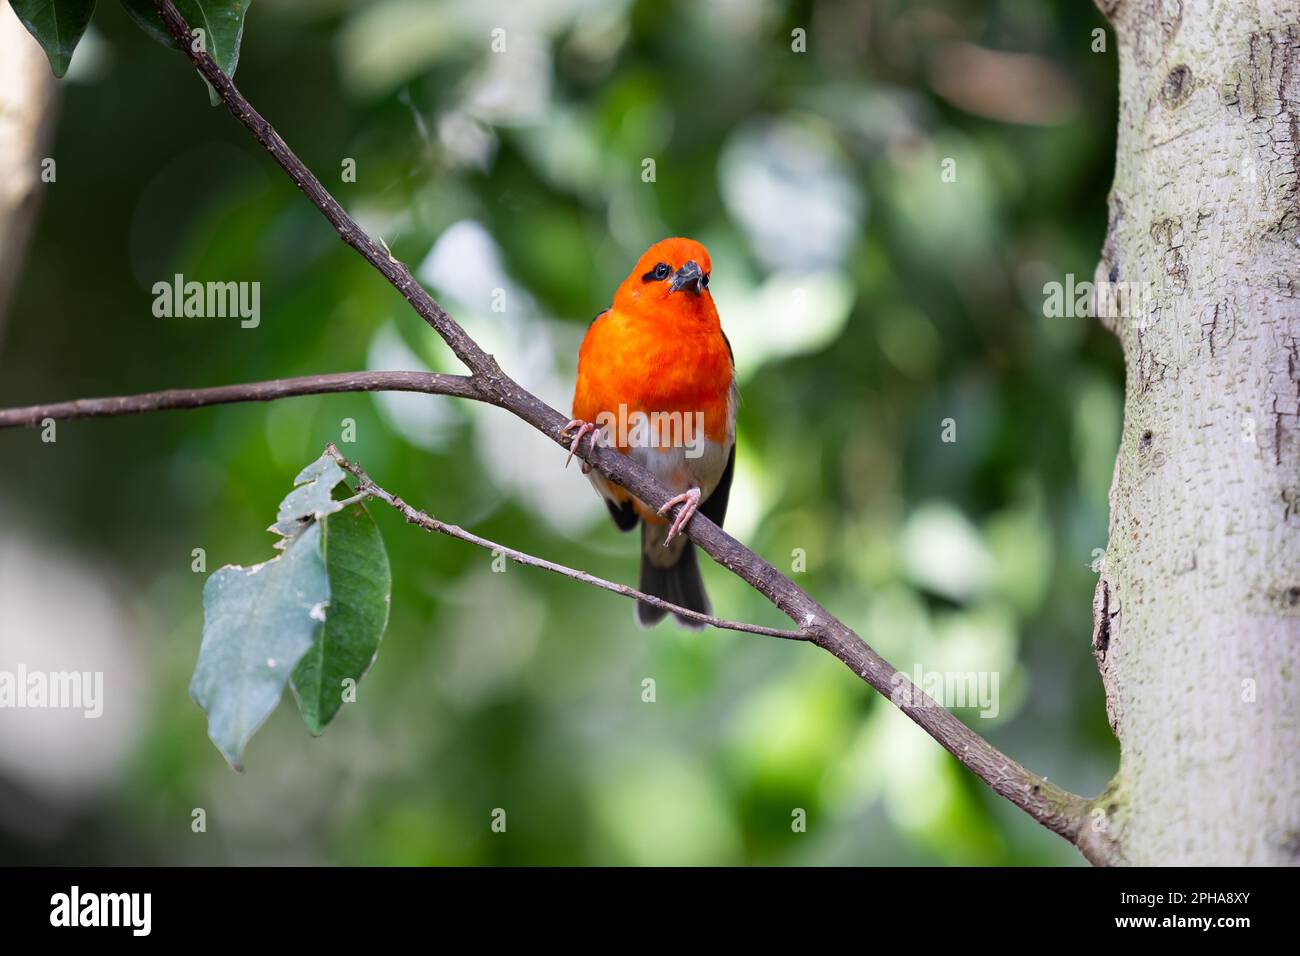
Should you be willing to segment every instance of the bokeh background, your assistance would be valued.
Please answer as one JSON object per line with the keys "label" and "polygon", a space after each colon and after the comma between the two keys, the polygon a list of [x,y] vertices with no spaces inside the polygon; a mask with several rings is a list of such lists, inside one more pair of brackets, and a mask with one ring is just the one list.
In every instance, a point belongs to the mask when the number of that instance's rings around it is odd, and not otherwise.
{"label": "bokeh background", "polygon": [[[960,715],[1005,752],[1076,793],[1100,793],[1118,762],[1089,645],[1094,551],[1106,544],[1106,496],[1122,412],[1120,349],[1088,319],[1043,317],[1044,282],[1091,278],[1103,235],[1114,140],[1116,64],[1100,17],[1088,2],[590,2],[254,0],[236,81],[341,201],[395,252],[522,384],[567,410],[580,337],[640,252],[664,235],[693,235],[711,248],[715,297],[736,352],[743,400],[729,530],[784,570],[805,555],[797,580],[902,670],[998,672],[999,716]],[[638,630],[628,601],[528,568],[493,574],[488,553],[420,533],[376,507],[395,575],[391,619],[374,668],[323,738],[310,738],[288,697],[252,743],[239,777],[212,746],[186,688],[201,638],[203,575],[191,570],[193,548],[205,548],[209,568],[269,558],[273,512],[298,470],[355,419],[353,454],[390,491],[487,537],[618,580],[635,581],[636,551],[557,447],[497,410],[426,396],[347,395],[62,424],[52,445],[34,431],[0,432],[0,668],[104,670],[106,707],[99,721],[60,711],[0,711],[0,862],[13,863],[664,864],[1080,864],[1076,851],[993,794],[833,658],[813,648],[736,634]],[[0,342],[0,405],[357,369],[457,369],[451,355],[378,275],[349,250],[177,55],[148,40],[114,4],[103,4],[65,82],[52,154],[58,162]],[[261,281],[262,321],[154,318],[150,286],[179,272],[188,279]],[[781,616],[737,579],[705,561],[705,576],[719,614],[780,626]],[[496,807],[508,811],[507,833],[489,829]],[[206,810],[207,832],[191,832],[193,809]]]}

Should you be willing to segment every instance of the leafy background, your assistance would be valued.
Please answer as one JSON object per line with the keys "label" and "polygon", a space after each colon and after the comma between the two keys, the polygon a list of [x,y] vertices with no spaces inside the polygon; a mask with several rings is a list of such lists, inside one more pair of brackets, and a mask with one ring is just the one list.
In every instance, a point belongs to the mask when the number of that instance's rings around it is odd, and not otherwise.
{"label": "leafy background", "polygon": [[[1118,761],[1089,644],[1093,549],[1105,546],[1107,489],[1123,404],[1119,349],[1093,322],[1043,318],[1043,282],[1090,278],[1101,241],[1114,144],[1115,55],[1091,50],[1101,19],[1086,2],[751,3],[259,0],[249,9],[238,84],[369,231],[382,236],[521,383],[566,409],[581,335],[642,248],[667,234],[694,235],[712,249],[716,298],[741,365],[740,456],[728,529],[783,568],[806,552],[801,582],[901,669],[998,671],[1000,715],[961,714],[1005,752],[1076,793],[1099,793]],[[61,425],[54,445],[34,431],[0,432],[0,668],[103,670],[106,708],[99,721],[60,711],[0,711],[0,861],[28,863],[653,864],[1079,864],[1076,851],[997,798],[827,654],[759,637],[637,630],[629,602],[526,568],[493,574],[487,553],[419,533],[386,508],[371,507],[391,554],[394,599],[376,666],[322,738],[311,738],[287,701],[253,741],[238,777],[206,739],[205,718],[185,692],[200,643],[204,575],[191,570],[192,548],[205,548],[209,569],[270,557],[269,524],[294,475],[354,418],[357,441],[343,447],[394,493],[494,539],[619,580],[635,579],[635,544],[613,532],[596,498],[554,445],[497,411],[421,396],[334,396]],[[445,349],[379,277],[347,249],[177,55],[153,43],[114,5],[102,4],[64,80],[54,151],[58,166],[0,346],[0,400],[4,405],[358,368],[456,368]],[[260,280],[262,321],[154,318],[150,287],[179,271],[189,280]],[[724,570],[705,567],[716,608],[729,616],[778,625],[780,616]],[[790,52],[793,28],[807,29],[807,54]],[[507,833],[490,832],[495,807],[508,811]],[[489,51],[494,27],[506,28],[506,53]],[[957,443],[939,441],[946,417],[957,420]],[[940,182],[943,159],[956,159],[957,182]],[[793,809],[807,811],[807,833],[791,832]],[[193,809],[206,810],[207,832],[191,832]],[[641,181],[644,158],[656,159],[656,183]],[[506,289],[506,312],[491,311],[493,289]],[[356,159],[356,183],[341,181],[344,159]],[[642,702],[643,679],[656,680],[656,702]]]}

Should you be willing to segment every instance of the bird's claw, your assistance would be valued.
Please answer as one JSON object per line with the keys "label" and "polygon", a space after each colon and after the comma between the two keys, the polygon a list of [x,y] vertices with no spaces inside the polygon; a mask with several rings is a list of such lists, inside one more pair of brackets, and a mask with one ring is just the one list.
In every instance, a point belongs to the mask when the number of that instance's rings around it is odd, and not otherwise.
{"label": "bird's claw", "polygon": [[681,506],[664,540],[664,546],[667,547],[676,536],[681,533],[699,507],[701,493],[698,488],[693,488],[668,500],[658,511],[658,515],[663,515],[676,505]]}
{"label": "bird's claw", "polygon": [[[570,450],[565,462],[566,469],[576,453],[583,438],[587,433],[592,433],[591,444],[593,452],[597,441],[597,426],[589,422],[579,419],[575,419],[568,422],[558,433],[561,438],[567,437],[568,433],[576,428],[577,432],[570,446]],[[591,466],[584,462],[581,464],[583,475],[591,472]]]}

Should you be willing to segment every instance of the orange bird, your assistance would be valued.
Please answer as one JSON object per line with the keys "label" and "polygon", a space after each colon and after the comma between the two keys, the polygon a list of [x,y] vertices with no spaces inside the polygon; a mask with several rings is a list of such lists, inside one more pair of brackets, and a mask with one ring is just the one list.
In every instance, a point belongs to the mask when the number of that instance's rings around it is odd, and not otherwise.
{"label": "orange bird", "polygon": [[[723,524],[733,475],[737,394],[733,356],[708,287],[712,263],[704,246],[688,238],[669,238],[650,246],[615,293],[613,305],[593,320],[581,346],[571,420],[561,434],[576,433],[570,448],[570,461],[585,436],[632,456],[675,495],[657,511],[584,465],[594,487],[605,500],[615,525],[624,532],[642,524],[639,590],[680,606],[705,613],[711,613],[693,543],[681,533],[697,509],[719,525]],[[667,614],[663,609],[638,600],[635,614],[642,626],[652,626]],[[700,628],[699,622],[677,615],[680,624]],[[677,508],[671,523],[665,516]]]}

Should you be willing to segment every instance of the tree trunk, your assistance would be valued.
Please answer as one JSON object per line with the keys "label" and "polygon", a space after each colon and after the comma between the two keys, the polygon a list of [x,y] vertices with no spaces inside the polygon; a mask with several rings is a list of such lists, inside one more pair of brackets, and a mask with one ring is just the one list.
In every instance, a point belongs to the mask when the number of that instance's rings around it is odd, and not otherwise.
{"label": "tree trunk", "polygon": [[56,83],[45,56],[6,3],[0,3],[0,333],[3,333],[7,304],[20,272],[42,185],[40,181],[40,160],[47,148],[53,124]]}
{"label": "tree trunk", "polygon": [[1133,864],[1294,864],[1300,861],[1300,179],[1300,2],[1296,0],[1097,0],[1116,31],[1120,70],[1119,136],[1108,232],[1096,276],[1098,314],[1122,341],[1127,367],[1124,429],[1110,493],[1111,523],[1094,605],[1094,650],[1106,690],[1108,716],[1121,745],[1120,770],[1097,807],[1085,853],[1094,859]]}

